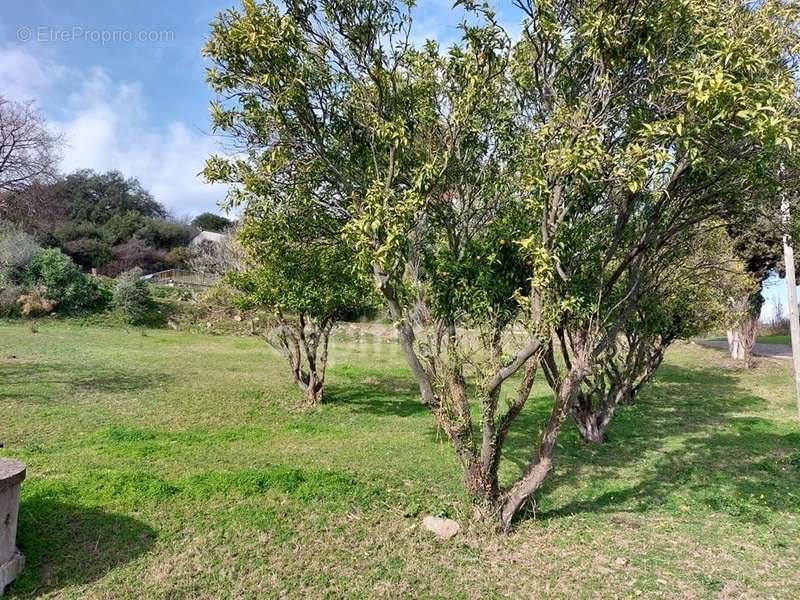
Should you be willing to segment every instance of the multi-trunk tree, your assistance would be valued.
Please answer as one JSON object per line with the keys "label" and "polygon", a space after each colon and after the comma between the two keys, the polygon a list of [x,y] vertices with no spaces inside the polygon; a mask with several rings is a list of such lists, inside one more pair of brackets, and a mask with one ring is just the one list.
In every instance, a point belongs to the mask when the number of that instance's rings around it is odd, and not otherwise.
{"label": "multi-trunk tree", "polygon": [[[732,218],[756,198],[770,197],[780,160],[788,161],[795,128],[792,72],[785,59],[793,15],[776,4],[747,5],[734,1],[600,2],[518,2],[524,17],[521,40],[514,45],[485,8],[463,30],[463,40],[443,53],[434,43],[414,47],[409,7],[389,0],[323,1],[288,0],[282,4],[248,2],[219,16],[205,51],[214,63],[208,81],[224,100],[213,108],[214,127],[244,144],[239,156],[210,158],[205,173],[211,179],[235,184],[234,198],[274,197],[283,209],[303,205],[303,211],[330,219],[353,255],[371,274],[398,329],[400,342],[424,401],[456,450],[470,494],[506,529],[553,469],[557,437],[581,390],[618,340],[668,258],[684,252],[687,236],[711,221]],[[553,388],[552,407],[539,436],[529,437],[530,459],[516,479],[503,486],[497,474],[509,432],[526,405],[537,372],[545,367]],[[553,338],[559,333],[569,340],[569,362],[562,361]]]}
{"label": "multi-trunk tree", "polygon": [[[588,442],[601,443],[619,406],[631,404],[640,390],[651,378],[663,360],[666,351],[674,342],[691,338],[722,327],[729,321],[729,300],[747,295],[758,286],[735,253],[732,241],[720,223],[713,223],[695,228],[686,239],[683,252],[663,257],[657,277],[644,282],[635,308],[623,326],[621,332],[598,358],[592,372],[587,376],[570,409],[570,414],[582,438]],[[572,353],[568,335],[561,329],[557,332],[558,348],[563,360],[568,364]],[[551,386],[558,383],[546,367],[545,373]]]}
{"label": "multi-trunk tree", "polygon": [[352,253],[337,239],[334,221],[311,213],[280,210],[273,201],[252,200],[248,206],[236,237],[244,252],[235,271],[228,271],[228,279],[240,291],[239,303],[243,308],[266,310],[267,318],[255,329],[288,363],[293,381],[302,391],[305,404],[315,407],[323,402],[329,343],[332,330],[344,314],[370,307],[374,298],[369,279],[355,268]]}

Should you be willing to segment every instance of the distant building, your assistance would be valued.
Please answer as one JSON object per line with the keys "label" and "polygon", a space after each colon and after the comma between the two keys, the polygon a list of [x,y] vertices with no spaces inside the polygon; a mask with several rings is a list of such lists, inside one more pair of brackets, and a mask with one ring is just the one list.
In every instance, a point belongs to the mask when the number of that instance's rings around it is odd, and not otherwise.
{"label": "distant building", "polygon": [[189,248],[195,248],[201,245],[205,242],[212,244],[216,244],[222,241],[228,237],[226,234],[203,230],[189,242]]}

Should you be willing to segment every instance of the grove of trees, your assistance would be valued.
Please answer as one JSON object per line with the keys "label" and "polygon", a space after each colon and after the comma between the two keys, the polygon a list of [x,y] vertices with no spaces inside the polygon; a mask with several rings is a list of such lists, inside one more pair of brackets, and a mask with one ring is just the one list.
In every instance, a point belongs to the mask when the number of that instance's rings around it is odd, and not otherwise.
{"label": "grove of trees", "polygon": [[[512,40],[488,7],[469,1],[459,3],[471,10],[460,41],[443,50],[434,41],[415,46],[411,4],[393,0],[286,0],[281,3],[249,1],[218,16],[205,52],[213,64],[207,79],[221,99],[212,109],[214,129],[239,145],[232,155],[210,157],[204,173],[209,180],[232,184],[229,203],[243,207],[254,266],[272,285],[252,289],[291,288],[284,311],[299,319],[311,301],[333,308],[356,281],[368,276],[393,320],[422,400],[451,443],[461,465],[465,486],[485,515],[492,515],[504,530],[533,498],[553,469],[560,432],[570,416],[588,440],[600,441],[616,407],[632,400],[673,341],[726,323],[731,298],[748,297],[756,285],[730,232],[749,231],[763,218],[778,229],[781,193],[792,199],[798,109],[794,78],[797,22],[796,7],[776,1],[692,0],[598,2],[515,0],[522,22],[520,39]],[[507,438],[524,407],[539,372],[552,390],[550,413],[538,434],[528,433],[529,459],[513,481],[501,482],[498,474]],[[319,313],[314,335],[324,343],[326,322]],[[284,342],[295,371],[294,342]]]}
{"label": "grove of trees", "polygon": [[2,204],[2,218],[19,226],[30,233],[43,245],[59,248],[85,269],[96,268],[101,274],[113,276],[135,267],[151,272],[177,266],[187,257],[183,249],[198,230],[195,226],[172,219],[164,207],[133,178],[127,178],[117,171],[98,173],[88,170],[81,170],[63,177],[56,177],[46,183],[38,181],[15,193],[7,194]]}

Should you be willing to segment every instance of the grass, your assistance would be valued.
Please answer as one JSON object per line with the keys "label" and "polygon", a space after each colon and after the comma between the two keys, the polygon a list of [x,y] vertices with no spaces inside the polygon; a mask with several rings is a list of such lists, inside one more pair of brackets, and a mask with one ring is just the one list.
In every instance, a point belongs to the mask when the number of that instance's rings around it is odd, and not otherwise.
{"label": "grass", "polygon": [[787,345],[791,345],[790,336],[787,334],[777,334],[773,335],[759,335],[756,342],[763,343],[780,344]]}
{"label": "grass", "polygon": [[[497,536],[470,520],[453,453],[418,402],[414,386],[395,344],[367,336],[333,343],[328,404],[312,413],[294,409],[297,394],[278,359],[255,339],[154,330],[146,332],[44,321],[36,327],[9,323],[0,326],[0,438],[6,443],[2,455],[22,458],[30,469],[23,488],[18,541],[29,562],[20,580],[9,589],[10,597],[107,598],[417,597],[656,598],[800,597],[800,430],[795,419],[790,365],[761,359],[754,371],[743,372],[720,352],[691,345],[676,347],[637,404],[620,413],[602,447],[584,446],[569,425],[559,443],[557,470],[536,503],[536,518],[524,519],[511,536]],[[531,439],[547,414],[547,391],[540,385],[512,435],[503,480],[510,481],[524,465]],[[440,544],[418,527],[424,514],[450,515],[462,524],[461,534]]]}

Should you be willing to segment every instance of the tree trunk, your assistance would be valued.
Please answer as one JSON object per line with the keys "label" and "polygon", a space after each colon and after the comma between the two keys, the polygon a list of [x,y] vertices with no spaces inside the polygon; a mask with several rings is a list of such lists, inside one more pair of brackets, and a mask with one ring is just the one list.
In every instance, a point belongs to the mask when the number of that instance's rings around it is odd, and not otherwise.
{"label": "tree trunk", "polygon": [[587,412],[583,411],[576,411],[571,414],[581,437],[586,443],[601,444],[605,441],[605,432],[606,426],[603,422],[602,414],[598,411],[591,411]]}
{"label": "tree trunk", "polygon": [[317,406],[323,404],[323,387],[322,382],[318,380],[316,374],[312,374],[309,378],[309,383],[305,388],[305,400],[307,405],[312,406]]}
{"label": "tree trunk", "polygon": [[478,462],[473,462],[465,471],[464,479],[466,488],[473,501],[485,509],[493,508],[496,504],[499,494],[499,490],[496,472],[486,472]]}
{"label": "tree trunk", "polygon": [[745,363],[745,368],[750,369],[752,366],[752,358],[758,330],[758,319],[749,316],[739,325],[739,336],[742,349],[742,359]]}
{"label": "tree trunk", "polygon": [[744,361],[746,368],[751,368],[752,364],[752,355],[757,335],[758,327],[757,319],[749,316],[743,319],[736,328],[727,332],[728,341],[730,354],[733,359]]}
{"label": "tree trunk", "polygon": [[329,336],[334,324],[333,316],[317,320],[307,320],[302,313],[299,317],[299,324],[278,313],[279,325],[265,335],[265,340],[283,355],[289,364],[293,381],[303,393],[303,403],[308,406],[319,406],[323,401],[323,393],[328,354]]}
{"label": "tree trunk", "polygon": [[737,360],[744,360],[744,352],[739,329],[737,328],[732,330],[727,330],[727,335],[729,351],[732,359]]}
{"label": "tree trunk", "polygon": [[521,478],[503,498],[499,515],[500,525],[503,530],[509,530],[514,517],[522,507],[544,483],[552,468],[556,441],[564,420],[580,389],[581,384],[588,373],[587,357],[582,353],[575,356],[570,369],[560,386],[540,445]]}

